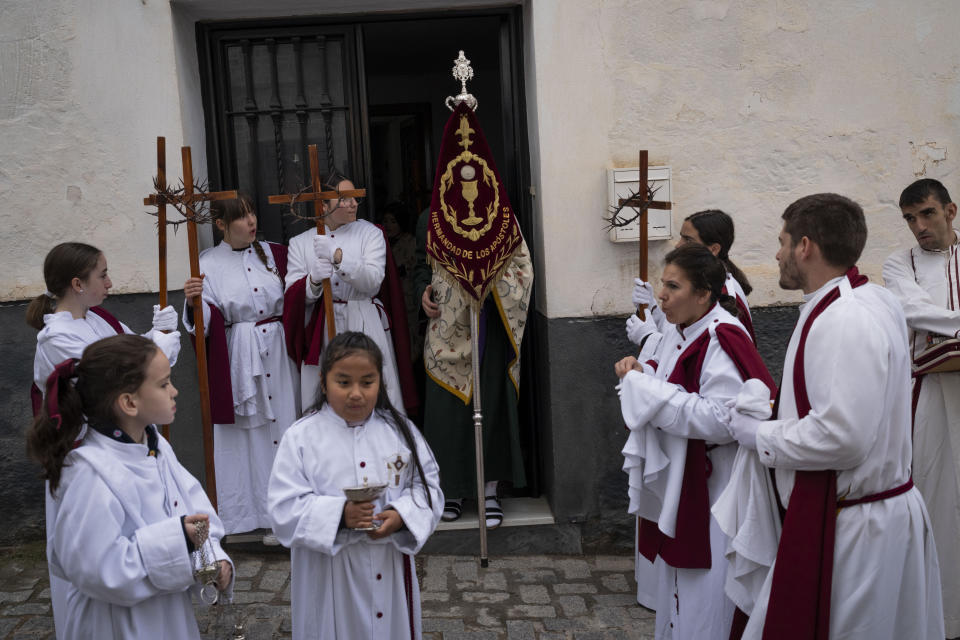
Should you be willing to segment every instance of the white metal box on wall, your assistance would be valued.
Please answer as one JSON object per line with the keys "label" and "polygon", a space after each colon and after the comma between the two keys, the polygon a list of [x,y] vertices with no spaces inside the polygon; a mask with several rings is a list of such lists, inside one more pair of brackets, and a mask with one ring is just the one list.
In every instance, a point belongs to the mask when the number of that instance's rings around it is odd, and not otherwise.
{"label": "white metal box on wall", "polygon": [[[636,193],[639,188],[639,167],[608,169],[608,208],[615,208],[621,198],[625,199]],[[672,218],[670,210],[648,209],[648,240],[665,240],[672,238]],[[652,189],[656,190],[653,200],[671,202],[671,168],[666,166],[648,167],[648,181]],[[610,230],[610,240],[614,242],[637,242],[639,238],[639,220],[635,220],[625,227],[615,227]],[[620,215],[629,218],[638,212],[636,208],[625,207]]]}

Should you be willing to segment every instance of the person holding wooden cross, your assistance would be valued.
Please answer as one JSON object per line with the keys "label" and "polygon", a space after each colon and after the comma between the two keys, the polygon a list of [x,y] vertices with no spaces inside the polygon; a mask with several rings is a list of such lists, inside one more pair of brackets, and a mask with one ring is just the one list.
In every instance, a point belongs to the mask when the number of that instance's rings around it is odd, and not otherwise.
{"label": "person holding wooden cross", "polygon": [[[286,285],[289,296],[294,285],[303,280],[305,286],[294,289],[304,299],[296,301],[305,308],[304,325],[310,323],[316,304],[323,304],[323,280],[330,280],[336,333],[359,331],[371,337],[383,353],[383,380],[390,402],[400,411],[405,410],[393,340],[407,340],[406,331],[399,335],[393,335],[388,314],[377,295],[384,280],[387,257],[387,243],[383,232],[375,225],[356,216],[362,198],[346,197],[323,201],[323,217],[326,233],[322,236],[312,228],[292,238],[289,243],[289,270]],[[301,369],[301,400],[305,411],[316,404],[320,370],[319,363],[303,362]],[[355,190],[354,183],[335,171],[322,182],[324,191],[339,192]],[[309,329],[315,334],[319,331],[325,345],[329,341],[323,313]]]}
{"label": "person holding wooden cross", "polygon": [[[726,269],[726,279],[722,291],[735,299],[738,312],[737,316],[752,338],[756,342],[747,296],[753,290],[746,276],[728,256],[735,237],[733,219],[726,213],[718,209],[709,209],[694,213],[684,219],[676,247],[680,247],[689,244],[697,244],[705,246],[722,261]],[[647,324],[634,314],[627,319],[627,337],[638,346],[654,331],[663,332],[664,315],[657,306],[652,286],[638,277],[633,290],[632,299],[634,306],[646,305],[654,322]]]}
{"label": "person holding wooden cross", "polygon": [[960,637],[960,482],[960,358],[957,354],[960,331],[960,234],[955,226],[957,208],[943,184],[933,179],[920,179],[904,189],[899,201],[902,216],[919,244],[890,255],[882,266],[885,284],[898,298],[903,308],[909,330],[914,362],[913,400],[913,479],[924,498],[930,513],[940,563],[946,634],[949,638]]}
{"label": "person holding wooden cross", "polygon": [[[256,240],[257,218],[250,196],[241,193],[237,199],[213,201],[210,206],[212,217],[224,240],[199,254],[201,278],[190,278],[184,283],[185,300],[183,324],[191,334],[195,332],[192,309],[194,297],[203,293],[203,323],[208,339],[211,410],[214,423],[214,456],[218,510],[227,534],[271,528],[266,501],[270,473],[282,436],[300,414],[299,375],[295,362],[287,355],[285,331],[282,322],[287,251],[285,246]],[[265,545],[279,544],[271,531],[262,537]]]}
{"label": "person holding wooden cross", "polygon": [[735,607],[724,591],[728,568],[724,556],[728,542],[709,510],[714,500],[728,483],[738,446],[727,430],[725,402],[735,397],[745,380],[755,377],[763,382],[769,395],[776,387],[745,328],[730,311],[736,303],[722,292],[726,274],[725,265],[706,247],[691,242],[668,253],[665,259],[659,303],[668,328],[653,354],[640,360],[632,356],[615,363],[622,415],[631,433],[623,450],[625,471],[629,474],[630,511],[639,517],[637,562],[652,563],[652,602],[638,591],[638,601],[656,610],[656,637],[727,640]]}
{"label": "person holding wooden cross", "polygon": [[[38,330],[31,398],[34,415],[39,415],[45,383],[57,365],[66,360],[81,357],[86,347],[100,339],[120,334],[133,334],[132,330],[99,305],[105,300],[112,285],[104,254],[97,248],[85,243],[67,242],[56,245],[45,257],[43,271],[47,291],[34,299],[27,307],[26,323]],[[171,363],[175,363],[180,349],[180,334],[177,330],[176,312],[171,305],[164,308],[154,305],[152,329],[143,335],[155,341]],[[64,627],[65,600],[69,583],[50,573],[51,599],[57,630]],[[56,505],[47,490],[46,495],[46,520],[49,526],[56,518]],[[52,525],[47,528],[49,544]]]}

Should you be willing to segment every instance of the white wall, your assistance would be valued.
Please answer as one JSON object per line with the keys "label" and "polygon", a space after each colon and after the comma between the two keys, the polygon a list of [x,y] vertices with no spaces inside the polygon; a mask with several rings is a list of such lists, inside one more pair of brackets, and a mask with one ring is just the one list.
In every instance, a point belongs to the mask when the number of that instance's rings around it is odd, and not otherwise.
{"label": "white wall", "polygon": [[[876,279],[884,256],[911,241],[894,205],[900,190],[919,174],[942,179],[953,192],[960,192],[956,157],[960,126],[960,49],[955,43],[960,5],[952,0],[895,1],[676,0],[654,3],[625,0],[528,0],[525,5],[525,65],[531,162],[538,212],[533,241],[538,245],[538,309],[550,317],[626,314],[629,310],[629,285],[638,265],[636,244],[610,244],[603,229],[607,167],[634,165],[638,148],[649,148],[652,162],[673,166],[674,228],[689,212],[717,206],[736,216],[739,234],[732,256],[754,282],[753,305],[796,301],[799,296],[776,287],[775,245],[780,213],[795,198],[819,191],[836,191],[857,199],[867,211],[871,237],[861,265]],[[277,4],[215,0],[163,0],[5,0],[0,7],[0,215],[4,250],[0,255],[0,300],[25,299],[43,291],[42,260],[47,250],[59,241],[82,239],[105,249],[117,293],[156,290],[155,229],[140,200],[152,188],[156,135],[167,135],[168,175],[180,175],[179,147],[185,139],[193,146],[195,174],[206,175],[205,143],[194,30],[194,20],[271,15],[434,8],[438,2],[365,0],[361,3],[287,1]],[[186,274],[185,232],[170,237],[170,288],[178,288]],[[673,243],[659,242],[652,247],[653,277],[660,258]],[[459,7],[510,3],[457,0],[440,4]]]}
{"label": "white wall", "polygon": [[[799,293],[779,290],[774,257],[782,210],[797,197],[830,190],[852,197],[864,207],[871,235],[860,266],[878,282],[882,261],[891,251],[912,241],[895,205],[900,191],[918,176],[939,178],[960,197],[960,173],[956,159],[960,137],[960,50],[955,44],[960,4],[951,0],[906,2],[887,0],[848,2],[747,0],[671,0],[663,2],[531,0],[527,57],[536,63],[528,73],[528,99],[536,97],[536,114],[529,121],[542,230],[539,309],[551,318],[629,312],[629,283],[638,270],[637,244],[614,245],[603,230],[607,167],[635,166],[638,148],[649,148],[651,163],[673,166],[674,235],[683,217],[703,208],[719,207],[734,215],[739,233],[731,255],[756,286],[750,302],[755,305],[799,301]],[[651,277],[659,278],[659,261],[674,242],[654,242],[651,253]]]}
{"label": "white wall", "polygon": [[[0,12],[0,219],[4,250],[0,259],[0,300],[30,298],[44,291],[42,264],[46,252],[56,243],[76,239],[104,249],[116,293],[157,290],[155,219],[147,215],[141,199],[152,190],[152,177],[156,172],[155,136],[167,135],[168,174],[179,175],[182,132],[177,73],[173,54],[170,6],[165,2],[104,2],[96,0],[4,0]],[[176,238],[169,234],[170,288],[178,288],[186,273],[186,234],[181,231]]]}

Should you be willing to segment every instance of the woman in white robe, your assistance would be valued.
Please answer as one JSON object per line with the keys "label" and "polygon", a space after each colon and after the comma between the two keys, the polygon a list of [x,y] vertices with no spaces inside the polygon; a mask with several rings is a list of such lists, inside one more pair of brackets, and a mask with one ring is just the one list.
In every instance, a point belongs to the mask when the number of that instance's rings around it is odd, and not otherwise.
{"label": "woman in white robe", "polygon": [[[420,597],[413,558],[439,523],[444,501],[439,485],[439,470],[429,446],[413,424],[393,409],[378,380],[383,361],[371,337],[354,331],[338,335],[327,347],[323,357],[322,407],[295,423],[284,437],[271,476],[269,499],[273,526],[280,541],[291,549],[291,605],[294,639],[334,640],[338,638],[419,639],[421,635]],[[345,497],[344,488],[385,485],[383,493],[371,501],[351,502]],[[352,530],[378,524],[378,530]]]}
{"label": "woman in white robe", "polygon": [[[184,325],[190,333],[194,333],[192,297],[202,292],[205,332],[212,342],[217,339],[225,342],[227,362],[222,364],[228,371],[219,371],[211,360],[210,374],[211,394],[214,404],[214,459],[219,513],[228,534],[271,527],[266,505],[267,488],[275,454],[284,433],[300,414],[299,375],[295,364],[287,354],[283,321],[285,252],[284,247],[256,240],[257,219],[248,196],[242,195],[237,201],[217,201],[210,208],[216,224],[223,234],[223,242],[201,253],[199,260],[203,278],[189,278],[184,285],[186,299],[183,316]],[[272,534],[266,533],[264,544],[278,544]]]}
{"label": "woman in white robe", "polygon": [[[87,346],[105,337],[134,332],[99,305],[105,300],[112,285],[105,256],[99,249],[83,243],[68,242],[59,244],[49,251],[44,262],[44,279],[48,290],[29,303],[26,315],[27,323],[38,331],[31,398],[35,416],[39,411],[46,380],[58,364],[70,358],[79,359]],[[154,304],[153,328],[144,335],[157,343],[172,363],[176,362],[180,347],[180,335],[177,330],[176,312],[171,306],[161,309]],[[66,623],[64,617],[67,583],[50,573],[51,597],[57,637],[62,637],[60,631]],[[45,493],[45,514],[48,545],[56,514],[56,506],[47,487]]]}
{"label": "woman in white robe", "polygon": [[[404,405],[388,317],[377,295],[385,276],[387,244],[383,232],[370,222],[357,218],[358,199],[354,198],[324,201],[326,235],[320,237],[313,228],[296,236],[289,241],[289,268],[286,284],[288,290],[302,280],[305,310],[304,325],[308,323],[316,305],[321,305],[320,312],[323,317],[322,281],[329,277],[333,295],[336,332],[357,331],[367,334],[376,342],[384,357],[383,382],[392,405],[399,411],[404,412]],[[301,370],[301,397],[304,409],[314,406],[319,382],[319,365],[303,364]],[[355,188],[350,180],[338,176],[326,179],[324,188],[340,191],[349,191]],[[328,341],[326,328],[322,328],[324,344]],[[409,339],[404,334],[397,339]]]}
{"label": "woman in white robe", "polygon": [[[617,363],[622,414],[631,432],[624,450],[624,469],[629,475],[630,512],[641,518],[639,560],[653,566],[642,573],[651,579],[637,598],[647,597],[646,605],[656,609],[656,638],[728,638],[735,606],[724,593],[727,564],[724,558],[727,541],[708,509],[728,481],[738,446],[727,431],[725,402],[735,396],[746,378],[757,377],[774,386],[744,326],[717,301],[733,306],[733,299],[721,293],[725,277],[724,265],[702,246],[692,245],[676,249],[667,255],[659,301],[670,327],[643,362],[631,357]],[[707,467],[706,477],[691,477],[690,463]]]}
{"label": "woman in white robe", "polygon": [[[172,449],[154,425],[173,422],[177,391],[170,382],[169,362],[153,343],[139,336],[123,335],[103,339],[88,348],[79,362],[69,360],[59,365],[49,379],[44,405],[28,435],[28,451],[44,468],[58,513],[49,533],[48,561],[51,572],[66,581],[67,590],[59,637],[67,639],[106,638],[200,638],[190,593],[195,584],[193,548],[205,542],[206,561],[219,565],[215,584],[228,600],[232,589],[232,565],[219,544],[223,528],[198,482],[180,465]],[[71,447],[83,428],[85,433],[77,446]]]}

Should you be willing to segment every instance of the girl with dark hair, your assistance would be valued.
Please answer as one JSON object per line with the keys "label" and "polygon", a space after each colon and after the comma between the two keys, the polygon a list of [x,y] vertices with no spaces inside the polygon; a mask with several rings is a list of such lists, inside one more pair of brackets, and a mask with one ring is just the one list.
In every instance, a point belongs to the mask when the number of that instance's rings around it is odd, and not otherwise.
{"label": "girl with dark hair", "polygon": [[[737,310],[736,314],[754,341],[756,341],[747,297],[753,289],[746,276],[728,256],[735,237],[733,219],[723,211],[714,209],[697,212],[685,218],[681,228],[677,248],[690,244],[704,245],[717,257],[721,260],[726,270],[723,292],[735,299]],[[634,280],[633,305],[647,304],[650,308],[652,317],[657,326],[661,328],[663,316],[657,307],[652,287],[638,278]],[[637,334],[652,330],[652,325],[647,325],[644,329],[640,329],[639,318],[628,322],[628,335],[635,343]]]}
{"label": "girl with dark hair", "polygon": [[[28,306],[26,316],[27,323],[39,331],[34,367],[33,405],[35,414],[39,409],[40,391],[55,366],[67,358],[79,358],[86,346],[101,338],[133,331],[100,306],[107,296],[112,283],[107,271],[106,258],[100,250],[90,245],[76,242],[67,242],[55,246],[44,259],[44,279],[48,290],[34,299]],[[156,342],[174,364],[180,349],[180,335],[177,329],[176,311],[170,306],[161,309],[154,304],[153,327],[145,336]]]}
{"label": "girl with dark hair", "polygon": [[[444,501],[439,485],[439,470],[429,446],[414,425],[394,408],[382,383],[383,358],[374,340],[361,332],[346,332],[335,337],[324,350],[316,411],[303,417],[284,435],[270,479],[269,508],[277,536],[291,551],[291,605],[294,638],[421,638],[420,598],[413,558],[439,523]],[[345,488],[383,489],[383,494],[347,499]]]}
{"label": "girl with dark hair", "polygon": [[[43,399],[43,388],[54,367],[65,360],[80,358],[86,347],[100,339],[119,334],[133,334],[132,330],[99,305],[105,300],[112,285],[104,254],[97,248],[85,243],[68,242],[57,245],[49,251],[44,260],[43,273],[47,291],[34,299],[27,307],[26,323],[38,330],[31,397],[34,416],[38,415]],[[171,362],[175,364],[180,348],[180,334],[177,330],[177,313],[171,305],[163,308],[153,305],[153,328],[144,335],[156,342]],[[65,626],[66,595],[69,584],[51,572],[50,577],[51,601],[57,630]],[[54,506],[47,491],[46,516],[49,524]],[[47,526],[48,543],[51,529]]]}
{"label": "girl with dark hair", "polygon": [[[289,308],[303,308],[306,346],[302,355],[301,394],[305,404],[315,396],[319,380],[319,361],[326,338],[322,281],[330,278],[333,297],[336,332],[359,331],[367,334],[375,341],[384,357],[383,384],[392,404],[400,411],[404,411],[404,398],[400,384],[394,340],[408,341],[406,329],[396,333],[390,329],[395,323],[378,295],[385,277],[387,265],[387,242],[383,232],[373,224],[356,216],[360,201],[352,196],[323,202],[325,235],[320,235],[312,228],[292,238],[289,243],[290,269],[286,287]],[[335,171],[323,181],[323,189],[340,192],[354,190],[354,183]],[[395,311],[405,318],[405,310],[401,307]]]}
{"label": "girl with dark hair", "polygon": [[190,592],[196,583],[191,552],[205,543],[208,561],[217,563],[216,587],[221,591],[232,591],[232,564],[219,545],[223,527],[198,481],[180,464],[168,442],[158,432],[156,424],[168,424],[174,420],[177,391],[170,381],[170,362],[152,341],[136,335],[119,335],[100,340],[87,347],[79,361],[70,358],[59,364],[48,378],[43,406],[27,435],[28,454],[41,465],[55,509],[47,522],[48,539],[47,558],[51,573],[67,581],[64,613],[57,621],[58,638],[200,638]]}
{"label": "girl with dark hair", "polygon": [[724,559],[727,542],[709,509],[729,480],[738,445],[727,430],[727,401],[736,397],[746,379],[760,378],[772,391],[776,388],[743,324],[727,310],[735,304],[723,291],[726,271],[722,262],[703,246],[693,244],[672,250],[665,259],[658,305],[667,322],[665,334],[648,339],[642,350],[642,361],[629,356],[616,364],[622,413],[631,433],[623,450],[629,481],[630,512],[638,515],[638,602],[657,611],[656,637],[728,638],[735,606],[724,593],[727,565]]}
{"label": "girl with dark hair", "polygon": [[[227,534],[270,528],[270,520],[266,504],[269,475],[283,433],[299,417],[299,373],[293,360],[287,354],[285,329],[282,319],[284,308],[284,276],[286,272],[286,246],[256,240],[257,218],[250,198],[243,193],[237,200],[214,201],[210,208],[216,225],[223,235],[223,241],[199,255],[202,278],[189,278],[184,285],[186,300],[183,316],[184,327],[194,334],[192,298],[202,292],[204,324],[209,346],[209,375],[215,447],[214,453],[218,506]],[[265,545],[279,544],[270,531],[262,538]]]}

